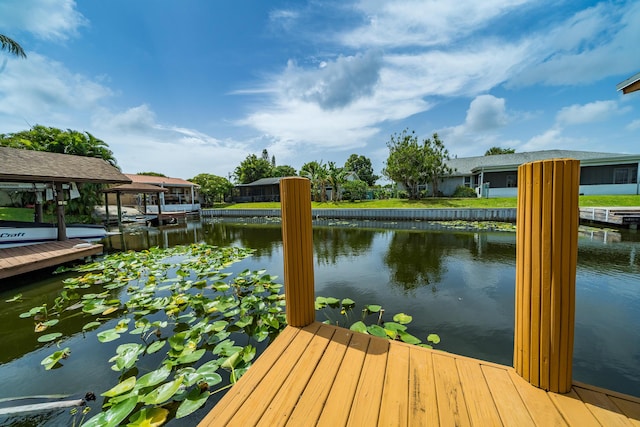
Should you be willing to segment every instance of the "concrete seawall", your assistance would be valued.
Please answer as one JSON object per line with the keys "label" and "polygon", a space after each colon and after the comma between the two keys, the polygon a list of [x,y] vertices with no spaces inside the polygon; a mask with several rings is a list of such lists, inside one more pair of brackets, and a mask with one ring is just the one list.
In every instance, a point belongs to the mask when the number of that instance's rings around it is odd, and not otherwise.
{"label": "concrete seawall", "polygon": [[[340,219],[400,220],[409,220],[452,221],[456,220],[469,221],[489,221],[516,222],[516,208],[458,209],[447,209],[439,208],[437,209],[312,209],[312,218],[317,219],[325,218]],[[280,217],[280,209],[204,209],[200,212],[203,217]]]}

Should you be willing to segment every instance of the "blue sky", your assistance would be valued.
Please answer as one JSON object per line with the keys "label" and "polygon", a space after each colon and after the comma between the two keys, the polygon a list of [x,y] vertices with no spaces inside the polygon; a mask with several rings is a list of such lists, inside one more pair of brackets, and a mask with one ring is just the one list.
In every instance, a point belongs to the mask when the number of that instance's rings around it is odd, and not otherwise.
{"label": "blue sky", "polygon": [[409,128],[423,138],[437,132],[453,156],[481,155],[491,146],[511,147],[519,151],[566,149],[640,154],[640,92],[622,96],[615,85],[640,71],[640,2],[634,1],[421,0],[302,1],[116,0],[1,0],[0,5],[0,32],[20,42],[29,57],[25,61],[0,52],[0,133],[18,132],[36,124],[87,131],[108,143],[124,173],[152,171],[187,179],[203,172],[226,176],[249,154],[259,155],[265,147],[278,163],[300,168],[308,160],[334,161],[341,166],[352,152],[369,157],[379,175],[388,155],[386,144],[391,134]]}

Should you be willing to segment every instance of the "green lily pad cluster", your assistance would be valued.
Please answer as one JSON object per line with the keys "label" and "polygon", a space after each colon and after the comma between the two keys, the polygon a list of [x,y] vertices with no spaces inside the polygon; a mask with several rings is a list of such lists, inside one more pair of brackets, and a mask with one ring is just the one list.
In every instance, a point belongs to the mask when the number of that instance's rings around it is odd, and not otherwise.
{"label": "green lily pad cluster", "polygon": [[381,305],[368,304],[363,306],[361,311],[360,320],[353,321],[355,317],[354,310],[357,304],[352,299],[346,298],[341,300],[333,297],[329,297],[317,296],[315,302],[315,309],[323,312],[326,318],[325,323],[348,327],[351,330],[393,340],[399,340],[408,343],[428,348],[432,348],[432,344],[439,344],[441,338],[436,334],[429,334],[425,340],[431,344],[423,343],[422,340],[407,332],[407,325],[413,320],[412,316],[402,313],[398,313],[392,316],[393,321],[385,321],[383,318],[385,311]]}
{"label": "green lily pad cluster", "polygon": [[[76,268],[85,275],[64,280],[64,289],[51,309],[42,304],[22,314],[22,318],[34,318],[37,333],[53,328],[74,312],[85,315],[89,321],[82,327],[85,332],[100,328],[96,336],[99,342],[121,342],[108,362],[111,369],[120,373],[119,383],[101,395],[104,399],[101,412],[86,422],[84,426],[116,426],[126,420],[132,425],[161,425],[169,419],[185,417],[200,408],[211,394],[227,388],[238,380],[250,365],[256,354],[255,344],[276,336],[285,326],[283,286],[264,271],[244,271],[234,276],[221,270],[252,254],[253,250],[233,247],[223,248],[201,244],[164,249],[153,248],[147,251],[110,254],[101,261]],[[41,363],[46,370],[61,367],[65,360],[76,355],[67,347],[46,357]],[[146,359],[155,360],[162,358],[154,370],[138,375],[139,368],[150,364]],[[38,340],[44,342],[54,341],[63,336],[58,331],[39,336]],[[229,378],[229,384],[223,386],[223,375]]]}

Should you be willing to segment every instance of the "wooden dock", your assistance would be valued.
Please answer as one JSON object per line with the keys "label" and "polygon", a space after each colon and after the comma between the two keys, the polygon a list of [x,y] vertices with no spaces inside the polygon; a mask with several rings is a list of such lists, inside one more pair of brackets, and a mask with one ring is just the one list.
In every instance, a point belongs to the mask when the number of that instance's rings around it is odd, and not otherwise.
{"label": "wooden dock", "polygon": [[620,227],[637,229],[640,222],[640,207],[584,207],[580,209],[580,220],[583,221]]}
{"label": "wooden dock", "polygon": [[77,239],[70,240],[50,242],[38,244],[14,247],[12,248],[0,249],[0,279],[3,279],[32,271],[62,264],[89,256],[99,254],[103,252],[103,246],[99,244],[88,243],[83,240]]}
{"label": "wooden dock", "polygon": [[514,345],[514,368],[376,337],[315,322],[310,187],[308,179],[287,177],[281,181],[282,220],[287,327],[200,423],[200,427],[219,426],[371,426],[615,426],[640,427],[640,397],[634,397],[574,382],[572,378],[577,253],[579,162],[566,158],[520,165],[518,203]]}
{"label": "wooden dock", "polygon": [[640,426],[640,399],[578,383],[566,394],[547,392],[528,383],[513,368],[453,354],[383,339],[315,322],[303,328],[287,327],[201,422],[199,427],[229,426],[422,426]]}

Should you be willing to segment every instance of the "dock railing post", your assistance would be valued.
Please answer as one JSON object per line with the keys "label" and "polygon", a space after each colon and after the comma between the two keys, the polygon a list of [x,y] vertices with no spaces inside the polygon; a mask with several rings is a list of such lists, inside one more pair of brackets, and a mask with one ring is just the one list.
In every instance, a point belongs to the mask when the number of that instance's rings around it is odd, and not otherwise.
{"label": "dock railing post", "polygon": [[291,177],[280,180],[281,209],[284,263],[284,275],[287,323],[291,326],[302,327],[311,324],[315,319],[313,256],[311,202],[311,191],[310,182],[307,178],[295,177]]}
{"label": "dock railing post", "polygon": [[578,202],[580,161],[569,159],[550,159],[521,165],[518,170],[518,185],[515,330],[514,335],[514,365],[516,372],[531,384],[545,390],[561,393],[570,392],[572,385],[572,364],[574,335],[575,289],[579,208]]}

